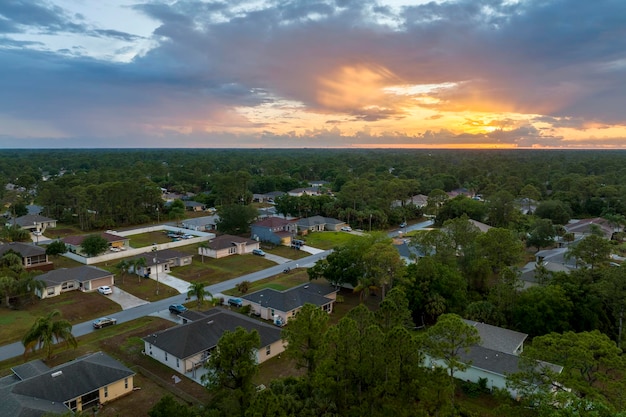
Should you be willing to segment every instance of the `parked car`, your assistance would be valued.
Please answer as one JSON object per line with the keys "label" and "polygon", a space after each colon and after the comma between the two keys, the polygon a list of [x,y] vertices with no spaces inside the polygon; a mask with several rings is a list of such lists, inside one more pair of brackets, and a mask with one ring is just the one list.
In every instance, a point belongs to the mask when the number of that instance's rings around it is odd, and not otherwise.
{"label": "parked car", "polygon": [[175,314],[180,314],[186,311],[187,309],[184,305],[180,304],[173,304],[169,306],[169,309],[170,313]]}
{"label": "parked car", "polygon": [[101,317],[103,318],[96,319],[93,323],[93,328],[98,329],[109,326],[114,325],[117,323],[117,319],[113,318],[105,317]]}
{"label": "parked car", "polygon": [[242,307],[243,304],[241,299],[239,298],[229,298],[228,301],[228,305],[236,307]]}
{"label": "parked car", "polygon": [[261,256],[265,256],[266,255],[264,251],[260,249],[255,249],[251,252],[255,255]]}
{"label": "parked car", "polygon": [[98,292],[105,295],[109,295],[113,293],[112,289],[108,286],[102,286],[98,287]]}
{"label": "parked car", "polygon": [[341,227],[341,231],[351,232],[352,230],[350,226],[343,226],[345,227]]}

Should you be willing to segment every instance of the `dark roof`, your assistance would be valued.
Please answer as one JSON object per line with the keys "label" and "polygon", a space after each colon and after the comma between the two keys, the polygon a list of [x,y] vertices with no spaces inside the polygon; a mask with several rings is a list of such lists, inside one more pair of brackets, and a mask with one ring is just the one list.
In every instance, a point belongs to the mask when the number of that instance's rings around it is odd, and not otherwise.
{"label": "dark roof", "polygon": [[480,345],[485,348],[491,349],[497,351],[510,354],[514,354],[527,337],[527,334],[491,325],[470,320],[463,320],[468,324],[476,328],[481,339]]}
{"label": "dark roof", "polygon": [[325,296],[337,291],[334,287],[328,285],[309,283],[283,291],[278,291],[268,288],[249,294],[242,296],[242,298],[265,307],[272,308],[283,312],[287,312],[301,307],[307,303],[322,306],[333,301]]}
{"label": "dark roof", "polygon": [[192,257],[193,255],[182,252],[177,251],[170,249],[163,249],[155,252],[149,251],[139,255],[133,257],[130,259],[146,258],[146,265],[155,265],[154,259],[156,258],[158,264],[166,263],[172,260],[177,259]]}
{"label": "dark roof", "polygon": [[460,357],[462,362],[467,363],[471,360],[471,366],[495,373],[501,375],[511,374],[519,371],[519,357],[515,355],[497,351],[480,346],[472,346],[467,354],[461,350]]}
{"label": "dark roof", "polygon": [[281,339],[281,329],[240,314],[221,309],[211,309],[203,314],[200,319],[181,325],[144,337],[143,340],[180,359],[184,359],[215,347],[225,331],[235,331],[237,327],[241,327],[248,331],[257,330],[260,336],[262,346],[267,346]]}
{"label": "dark roof", "polygon": [[240,243],[253,244],[257,243],[255,240],[249,239],[231,235],[221,235],[208,242],[208,248],[215,250],[225,249],[233,246]]}
{"label": "dark roof", "polygon": [[84,282],[106,277],[112,276],[112,273],[103,269],[93,266],[86,265],[72,268],[65,268],[53,270],[38,276],[36,276],[36,279],[52,285],[59,284],[68,281],[73,281]]}
{"label": "dark roof", "polygon": [[45,249],[39,246],[33,244],[29,244],[18,242],[13,242],[6,244],[0,244],[0,257],[7,251],[12,250],[20,254],[23,258],[41,255],[45,255]]}
{"label": "dark roof", "polygon": [[56,220],[42,216],[38,214],[26,214],[28,215],[21,216],[14,219],[9,220],[10,225],[14,223],[22,227],[35,227],[35,223],[42,223],[55,221]]}
{"label": "dark roof", "polygon": [[268,217],[253,224],[253,226],[262,227],[272,228],[277,227],[283,227],[286,225],[293,223],[293,221],[292,221],[277,217]]}
{"label": "dark roof", "polygon": [[[62,239],[64,243],[74,246],[80,246],[85,238],[90,235],[80,235],[76,236],[68,236]],[[98,234],[103,238],[109,243],[129,240],[128,237],[121,236],[106,232]]]}
{"label": "dark roof", "polygon": [[20,372],[22,376],[31,375],[23,379],[17,378],[16,374],[3,378],[0,387],[0,416],[38,417],[48,412],[64,413],[69,409],[63,405],[64,402],[96,390],[102,387],[136,374],[119,362],[102,352],[97,352],[53,368],[46,369],[36,362],[18,366],[13,370]]}

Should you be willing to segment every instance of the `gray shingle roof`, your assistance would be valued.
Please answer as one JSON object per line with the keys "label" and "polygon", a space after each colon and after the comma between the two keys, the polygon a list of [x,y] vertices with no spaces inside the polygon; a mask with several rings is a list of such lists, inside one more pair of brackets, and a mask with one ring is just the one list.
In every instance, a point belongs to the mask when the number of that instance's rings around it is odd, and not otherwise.
{"label": "gray shingle roof", "polygon": [[103,269],[97,267],[85,265],[73,268],[64,268],[50,271],[44,274],[37,276],[36,279],[51,285],[60,284],[67,281],[73,281],[84,282],[105,277],[108,277],[114,275],[112,273]]}
{"label": "gray shingle roof", "polygon": [[40,361],[34,361],[14,368],[24,379],[17,378],[16,374],[0,379],[0,416],[23,417],[39,417],[47,413],[63,413],[69,410],[63,403],[86,393],[91,392],[112,383],[134,375],[132,371],[114,359],[102,352],[97,352],[53,368],[48,368]]}
{"label": "gray shingle roof", "polygon": [[46,250],[39,246],[32,244],[27,244],[19,242],[12,242],[7,244],[0,244],[0,256],[6,252],[12,250],[20,254],[23,258],[42,255],[44,255]]}
{"label": "gray shingle roof", "polygon": [[262,346],[267,346],[281,339],[281,330],[278,328],[240,314],[221,309],[211,309],[203,314],[203,317],[196,321],[181,325],[144,337],[143,340],[180,359],[184,359],[215,347],[225,331],[235,331],[237,327],[242,327],[248,331],[257,330],[260,336]]}
{"label": "gray shingle roof", "polygon": [[333,301],[326,296],[337,291],[334,287],[327,285],[308,283],[282,292],[269,288],[245,295],[241,298],[265,307],[272,308],[283,312],[287,312],[301,307],[307,303],[313,304],[317,306],[323,306]]}
{"label": "gray shingle roof", "polygon": [[514,354],[523,343],[527,337],[527,334],[491,325],[470,320],[463,320],[468,324],[476,328],[481,339],[480,345],[485,348],[492,349],[492,350],[509,354]]}

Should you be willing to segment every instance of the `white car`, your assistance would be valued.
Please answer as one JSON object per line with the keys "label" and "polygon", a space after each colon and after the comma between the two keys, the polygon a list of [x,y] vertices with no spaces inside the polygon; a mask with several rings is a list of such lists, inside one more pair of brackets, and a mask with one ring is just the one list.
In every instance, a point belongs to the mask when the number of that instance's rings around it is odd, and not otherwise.
{"label": "white car", "polygon": [[98,292],[105,295],[109,295],[113,293],[112,289],[108,286],[102,286],[98,287]]}

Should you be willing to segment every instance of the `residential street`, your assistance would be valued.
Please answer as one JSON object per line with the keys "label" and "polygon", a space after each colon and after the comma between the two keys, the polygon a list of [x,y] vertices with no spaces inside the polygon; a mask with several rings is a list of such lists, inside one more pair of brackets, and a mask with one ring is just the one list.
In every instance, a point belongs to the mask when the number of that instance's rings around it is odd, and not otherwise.
{"label": "residential street", "polygon": [[[300,259],[277,265],[269,268],[212,285],[207,287],[207,290],[213,294],[220,293],[234,287],[239,283],[246,280],[252,282],[264,279],[268,277],[282,273],[284,269],[288,267],[292,269],[299,267],[309,267],[315,264],[318,260],[326,257],[332,251],[324,251],[319,253]],[[178,304],[186,302],[186,294],[181,294],[165,299],[145,304],[129,309],[118,312],[109,316],[117,319],[119,324],[142,317],[147,316],[162,310],[167,310],[170,304]],[[0,347],[0,361],[15,357],[23,354],[24,348],[21,342],[16,342],[11,344]],[[77,337],[90,333],[94,331],[91,321],[74,324],[72,331],[73,335]]]}

